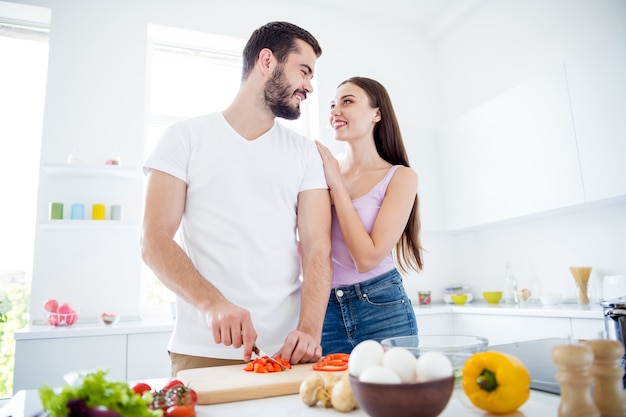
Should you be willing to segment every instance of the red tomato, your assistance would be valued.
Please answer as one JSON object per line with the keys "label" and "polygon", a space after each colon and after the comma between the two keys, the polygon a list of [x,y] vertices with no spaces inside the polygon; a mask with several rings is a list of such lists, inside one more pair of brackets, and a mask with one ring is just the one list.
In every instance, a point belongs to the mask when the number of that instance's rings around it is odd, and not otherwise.
{"label": "red tomato", "polygon": [[174,379],[170,381],[164,386],[163,390],[166,391],[173,387],[180,385],[180,386],[184,386],[183,382],[177,379]]}
{"label": "red tomato", "polygon": [[163,417],[196,417],[196,412],[194,406],[172,406],[167,409]]}
{"label": "red tomato", "polygon": [[147,391],[151,391],[151,388],[148,384],[139,382],[141,383],[139,383],[135,384],[132,388],[133,391],[138,394],[141,395],[145,392]]}

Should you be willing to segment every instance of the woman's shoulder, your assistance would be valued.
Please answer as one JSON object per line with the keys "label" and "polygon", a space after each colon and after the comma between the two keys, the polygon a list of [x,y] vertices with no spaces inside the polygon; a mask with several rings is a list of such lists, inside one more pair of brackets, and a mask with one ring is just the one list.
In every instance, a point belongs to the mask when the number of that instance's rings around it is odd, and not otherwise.
{"label": "woman's shoulder", "polygon": [[391,179],[390,184],[397,184],[401,186],[410,186],[417,185],[418,177],[417,172],[413,168],[401,165],[395,165],[390,169],[394,170],[393,175]]}

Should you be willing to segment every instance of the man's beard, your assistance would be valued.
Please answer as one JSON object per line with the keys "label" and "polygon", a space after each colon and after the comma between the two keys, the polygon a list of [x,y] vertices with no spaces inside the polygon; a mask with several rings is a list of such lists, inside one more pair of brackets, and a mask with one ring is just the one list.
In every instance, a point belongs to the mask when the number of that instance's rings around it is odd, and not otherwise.
{"label": "man's beard", "polygon": [[[294,92],[292,92],[289,84],[284,75],[283,67],[279,65],[266,83],[264,93],[265,102],[275,116],[289,120],[294,120],[299,118],[301,113],[299,106],[290,105]],[[306,92],[302,90],[298,90],[304,95],[306,99]]]}

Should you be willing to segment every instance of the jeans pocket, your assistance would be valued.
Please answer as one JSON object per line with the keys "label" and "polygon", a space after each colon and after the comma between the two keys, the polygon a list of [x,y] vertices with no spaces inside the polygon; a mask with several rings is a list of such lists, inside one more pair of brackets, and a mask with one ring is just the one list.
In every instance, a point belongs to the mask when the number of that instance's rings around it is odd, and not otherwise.
{"label": "jeans pocket", "polygon": [[391,282],[383,286],[364,292],[363,300],[368,304],[375,307],[382,307],[391,306],[404,303],[406,302],[406,295],[401,285],[401,284]]}

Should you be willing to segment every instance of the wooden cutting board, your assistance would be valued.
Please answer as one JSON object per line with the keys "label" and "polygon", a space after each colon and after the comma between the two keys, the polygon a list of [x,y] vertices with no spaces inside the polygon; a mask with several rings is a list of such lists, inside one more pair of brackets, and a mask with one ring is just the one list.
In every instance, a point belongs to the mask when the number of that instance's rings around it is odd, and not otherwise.
{"label": "wooden cutting board", "polygon": [[301,382],[308,376],[316,372],[312,368],[312,364],[293,365],[290,370],[279,372],[263,374],[243,371],[244,365],[236,365],[191,369],[178,372],[177,378],[195,390],[198,395],[198,404],[205,405],[294,394],[298,393]]}

